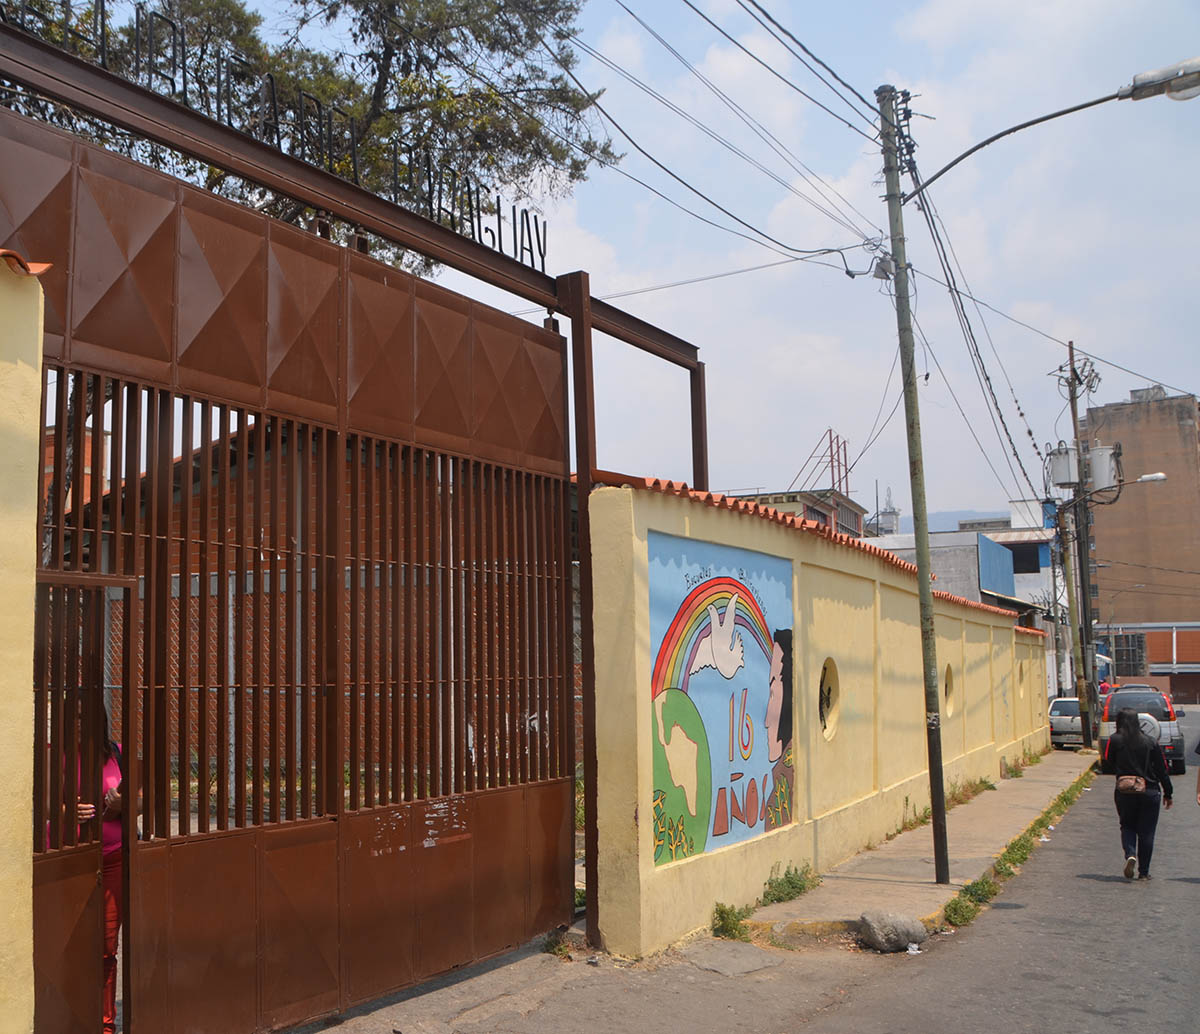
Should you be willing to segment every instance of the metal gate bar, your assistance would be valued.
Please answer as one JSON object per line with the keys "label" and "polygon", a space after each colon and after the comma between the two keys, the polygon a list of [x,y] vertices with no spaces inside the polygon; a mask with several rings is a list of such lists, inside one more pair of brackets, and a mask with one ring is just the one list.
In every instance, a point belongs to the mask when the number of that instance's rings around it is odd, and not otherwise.
{"label": "metal gate bar", "polygon": [[[235,841],[206,840],[213,835],[266,829],[323,815],[362,812],[511,788],[521,794],[502,806],[524,815],[525,787],[559,779],[564,787],[563,821],[570,819],[563,695],[571,686],[563,633],[568,563],[564,527],[565,480],[358,434],[346,435],[299,421],[48,362],[44,390],[49,427],[46,456],[62,454],[75,486],[46,492],[47,530],[60,546],[61,577],[88,580],[121,565],[135,588],[109,623],[120,632],[124,691],[117,712],[142,802],[129,821],[135,900],[160,902],[181,923],[170,885],[160,882],[164,846],[228,842],[233,857],[246,857]],[[71,688],[88,680],[84,655],[59,649],[40,652],[38,664],[66,687],[58,699],[37,705],[53,728],[87,703]],[[72,735],[60,739],[65,762],[35,777],[46,799],[72,799],[77,759]],[[165,1004],[140,1002],[147,986],[131,977],[129,1023],[163,1024]],[[134,928],[127,951],[127,973],[148,962],[151,945]],[[68,601],[48,642],[63,644],[74,618]],[[304,1017],[292,1007],[271,1007],[263,1020]],[[417,616],[416,651],[406,651],[408,613]],[[106,423],[115,437],[110,450],[93,429]],[[50,835],[69,846],[73,825]],[[534,917],[520,911],[517,939]],[[223,855],[205,851],[207,872]]]}
{"label": "metal gate bar", "polygon": [[[325,171],[281,153],[271,147],[94,66],[0,22],[0,75],[197,159],[299,200],[394,242],[538,304],[571,316],[574,304],[562,291],[562,278],[554,280],[449,229],[392,204]],[[693,488],[708,489],[708,461],[704,403],[704,370],[694,346],[589,294],[589,326],[690,371],[692,399]]]}
{"label": "metal gate bar", "polygon": [[[47,337],[44,398],[42,574],[76,580],[125,578],[130,591],[106,601],[114,711],[131,774],[125,845],[129,851],[126,1008],[130,1030],[258,1030],[328,1012],[518,942],[571,914],[570,622],[565,367],[562,339],[245,213],[75,141],[66,150],[70,200],[63,221],[38,230],[64,264],[71,290],[53,303],[64,334]],[[184,270],[203,276],[246,240],[245,227],[262,230],[242,277],[250,289],[218,298],[180,289]],[[124,256],[133,273],[98,269],[77,234],[111,231],[124,241],[128,223],[171,264]],[[308,282],[329,284],[328,320],[288,325],[288,309]],[[64,653],[65,617],[40,658],[67,684],[89,675]],[[15,165],[0,166],[0,200],[8,210],[35,211]],[[19,126],[19,147],[61,150],[61,136],[0,115],[0,128]],[[70,791],[70,743],[39,778],[47,797]],[[284,377],[326,361],[336,405],[321,403],[319,376],[301,391]],[[216,1000],[177,980],[185,972],[211,972],[227,991]],[[421,387],[407,410],[398,410],[394,392],[410,377]],[[280,300],[285,318],[256,323],[264,296]],[[372,398],[371,363],[396,363],[375,376],[391,391]],[[392,312],[380,337],[362,313]],[[261,350],[239,353],[233,326]]]}

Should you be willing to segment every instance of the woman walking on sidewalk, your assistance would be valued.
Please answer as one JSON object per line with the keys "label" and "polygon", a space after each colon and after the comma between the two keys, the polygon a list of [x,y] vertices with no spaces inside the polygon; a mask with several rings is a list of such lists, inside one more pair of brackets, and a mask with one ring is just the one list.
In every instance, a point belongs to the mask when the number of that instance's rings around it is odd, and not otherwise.
{"label": "woman walking on sidewalk", "polygon": [[1138,879],[1148,880],[1160,805],[1171,809],[1173,790],[1164,757],[1158,744],[1141,730],[1136,712],[1129,708],[1124,708],[1117,714],[1115,734],[1108,740],[1107,755],[1116,774],[1115,803],[1119,818],[1122,848],[1125,858],[1123,873],[1126,879],[1133,879],[1136,870]]}

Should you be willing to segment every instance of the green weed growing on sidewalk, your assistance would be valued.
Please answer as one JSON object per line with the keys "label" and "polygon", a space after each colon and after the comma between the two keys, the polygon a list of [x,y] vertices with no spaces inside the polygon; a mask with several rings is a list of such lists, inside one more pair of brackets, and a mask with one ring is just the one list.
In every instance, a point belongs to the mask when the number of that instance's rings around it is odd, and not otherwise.
{"label": "green weed growing on sidewalk", "polygon": [[1025,863],[1032,852],[1034,840],[1031,834],[1024,833],[1010,841],[1000,858],[1006,861],[1012,866],[1019,866]]}
{"label": "green weed growing on sidewalk", "polygon": [[960,892],[960,894],[951,900],[946,906],[944,912],[944,917],[947,923],[956,927],[968,925],[980,913],[980,906]]}
{"label": "green weed growing on sidewalk", "polygon": [[960,804],[968,802],[983,792],[996,790],[996,784],[985,776],[981,778],[964,782],[952,780],[947,791],[946,797],[948,809]]}
{"label": "green weed growing on sidewalk", "polygon": [[1044,754],[1049,752],[1049,748],[1042,751],[1034,751],[1026,746],[1020,756],[1011,760],[1004,760],[1002,764],[1002,776],[1009,778],[1021,778],[1024,774],[1024,768],[1040,763]]}
{"label": "green weed growing on sidewalk", "polygon": [[562,932],[557,930],[546,935],[542,944],[542,948],[543,952],[555,955],[561,958],[570,958],[571,952],[570,946],[566,941]]}
{"label": "green weed growing on sidewalk", "polygon": [[743,941],[750,941],[749,930],[744,926],[744,920],[752,914],[753,910],[752,906],[737,907],[718,902],[714,905],[712,928],[713,934],[718,937]]}
{"label": "green weed growing on sidewalk", "polygon": [[765,884],[759,904],[765,905],[792,900],[821,884],[821,876],[814,871],[808,862],[798,869],[790,864],[780,876],[778,863],[773,868],[771,874]]}
{"label": "green weed growing on sidewalk", "polygon": [[1036,838],[1044,834],[1050,826],[1058,822],[1094,778],[1094,770],[1087,770],[1069,786],[1058,794],[1044,812],[1030,826],[1028,830],[1012,840],[994,865],[995,876],[1002,879],[1010,878],[1018,867],[1027,861],[1036,843]]}
{"label": "green weed growing on sidewalk", "polygon": [[[1001,882],[1015,875],[1016,869],[1028,860],[1037,842],[1037,838],[1061,818],[1066,811],[1077,799],[1094,777],[1094,771],[1088,770],[1056,796],[1051,803],[1026,831],[1011,841],[993,865],[992,875],[986,875],[966,885],[946,906],[943,914],[946,924],[957,927],[967,925],[977,917],[982,907],[1000,892]],[[1040,756],[1033,755],[1036,760],[1031,762],[1025,757],[1024,764],[1040,762]]]}
{"label": "green weed growing on sidewalk", "polygon": [[985,875],[980,878],[964,886],[960,893],[972,902],[982,905],[988,902],[999,893],[1000,887],[990,876]]}
{"label": "green weed growing on sidewalk", "polygon": [[[952,779],[945,793],[947,810],[971,800],[983,792],[996,789],[995,783],[985,777],[961,782]],[[928,805],[919,812],[915,808],[909,816],[910,798],[906,794],[904,801],[902,821],[899,827],[886,837],[888,841],[901,833],[910,831],[925,825],[931,821],[931,809]]]}

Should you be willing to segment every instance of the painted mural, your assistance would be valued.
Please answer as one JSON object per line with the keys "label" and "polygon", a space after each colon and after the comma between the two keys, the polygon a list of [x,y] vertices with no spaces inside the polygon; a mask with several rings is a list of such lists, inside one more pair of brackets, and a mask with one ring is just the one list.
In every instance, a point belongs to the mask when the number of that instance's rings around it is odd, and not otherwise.
{"label": "painted mural", "polygon": [[792,742],[792,570],[790,561],[755,552],[652,532],[648,538],[651,652],[654,659],[651,681],[653,774],[654,860],[663,864],[750,839],[792,821],[794,785]]}

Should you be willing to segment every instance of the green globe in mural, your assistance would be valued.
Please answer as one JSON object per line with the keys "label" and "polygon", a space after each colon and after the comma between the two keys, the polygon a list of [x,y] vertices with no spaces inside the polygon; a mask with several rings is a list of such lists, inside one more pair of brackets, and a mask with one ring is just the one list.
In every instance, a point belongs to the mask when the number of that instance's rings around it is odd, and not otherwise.
{"label": "green globe in mural", "polygon": [[712,798],[710,750],[703,721],[694,703],[687,694],[677,689],[666,689],[652,700],[652,732],[654,788],[654,855],[656,864],[662,864],[704,851],[710,825]]}

